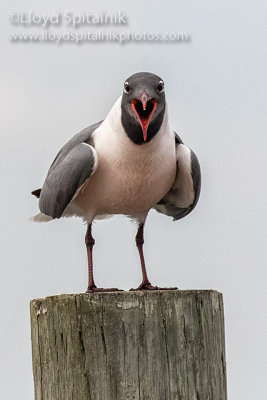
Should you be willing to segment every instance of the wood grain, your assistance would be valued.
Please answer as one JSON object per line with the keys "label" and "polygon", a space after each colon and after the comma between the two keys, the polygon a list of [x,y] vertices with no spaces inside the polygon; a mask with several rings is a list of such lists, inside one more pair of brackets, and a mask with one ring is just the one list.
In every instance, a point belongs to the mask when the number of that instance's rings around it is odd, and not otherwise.
{"label": "wood grain", "polygon": [[61,295],[31,301],[31,318],[33,367],[35,390],[35,400],[226,400],[226,377],[223,304],[222,295],[215,291],[166,291],[152,292],[129,292]]}

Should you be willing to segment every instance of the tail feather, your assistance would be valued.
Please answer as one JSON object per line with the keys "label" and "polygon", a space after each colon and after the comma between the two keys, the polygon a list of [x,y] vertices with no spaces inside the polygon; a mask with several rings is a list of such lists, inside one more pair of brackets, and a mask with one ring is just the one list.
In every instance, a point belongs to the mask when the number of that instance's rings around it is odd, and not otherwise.
{"label": "tail feather", "polygon": [[40,213],[30,218],[31,221],[34,222],[48,222],[53,220],[53,218],[42,213]]}
{"label": "tail feather", "polygon": [[38,198],[39,198],[41,193],[41,189],[39,189],[32,191],[31,194],[37,197]]}

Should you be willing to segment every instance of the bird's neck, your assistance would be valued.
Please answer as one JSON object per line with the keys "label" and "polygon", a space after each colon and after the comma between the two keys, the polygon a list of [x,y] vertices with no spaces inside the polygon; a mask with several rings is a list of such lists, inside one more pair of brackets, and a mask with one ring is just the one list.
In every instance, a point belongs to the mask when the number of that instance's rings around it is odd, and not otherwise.
{"label": "bird's neck", "polygon": [[173,131],[169,127],[167,111],[164,117],[162,125],[159,131],[151,141],[140,146],[131,141],[124,130],[121,121],[121,98],[119,98],[114,105],[104,121],[95,132],[94,137],[95,148],[100,158],[103,157],[114,165],[126,165],[130,164],[135,166],[147,163],[153,165],[153,160],[159,160],[167,156],[171,158],[175,156],[175,140]]}

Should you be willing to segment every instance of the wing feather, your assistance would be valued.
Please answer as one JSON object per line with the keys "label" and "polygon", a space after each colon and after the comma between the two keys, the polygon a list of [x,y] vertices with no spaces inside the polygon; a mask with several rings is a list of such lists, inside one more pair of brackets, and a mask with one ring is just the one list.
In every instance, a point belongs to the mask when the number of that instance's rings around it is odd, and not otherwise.
{"label": "wing feather", "polygon": [[65,158],[68,153],[77,145],[83,142],[90,144],[92,144],[91,141],[92,135],[94,132],[100,125],[103,121],[100,121],[84,129],[72,137],[61,149],[56,156],[48,172],[58,164],[61,160]]}
{"label": "wing feather", "polygon": [[93,174],[97,167],[97,154],[94,148],[88,144],[84,143],[80,143],[71,149],[65,157],[58,163],[54,167],[50,169],[43,186],[41,190],[39,205],[40,211],[44,214],[52,217],[53,218],[60,218],[65,209],[77,192]]}
{"label": "wing feather", "polygon": [[195,207],[199,199],[201,183],[201,175],[199,162],[195,153],[184,144],[177,134],[175,134],[176,138],[176,149],[177,171],[174,183],[171,189],[159,203],[154,207],[157,211],[173,218],[174,221],[182,218],[189,214]]}
{"label": "wing feather", "polygon": [[86,182],[86,180],[90,178],[97,168],[97,154],[93,147],[92,135],[102,122],[101,121],[84,129],[69,140],[58,153],[49,169],[46,179],[42,188],[33,191],[32,194],[39,198],[39,208],[42,213],[53,218],[60,218],[65,209],[77,192]]}

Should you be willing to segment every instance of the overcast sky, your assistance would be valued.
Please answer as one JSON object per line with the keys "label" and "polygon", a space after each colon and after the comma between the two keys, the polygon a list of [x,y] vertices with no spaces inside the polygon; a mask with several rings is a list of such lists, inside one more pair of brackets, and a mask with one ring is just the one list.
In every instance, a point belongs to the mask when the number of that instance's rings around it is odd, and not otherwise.
{"label": "overcast sky", "polygon": [[[266,122],[264,114],[264,87],[266,83],[266,61],[264,57],[264,24],[266,20],[265,2],[207,0],[203,1],[118,1],[113,5],[107,1],[48,1],[42,2],[13,0],[1,5],[1,64],[1,133],[0,137],[1,203],[1,244],[0,309],[1,315],[0,398],[10,400],[33,399],[29,311],[29,299],[55,294],[84,292],[87,284],[87,269],[84,236],[86,228],[79,219],[55,221],[47,224],[30,223],[28,218],[38,212],[37,201],[29,193],[41,186],[47,171],[56,153],[72,135],[87,126],[104,118],[121,93],[124,80],[133,73],[140,71],[154,72],[164,78],[172,126],[180,135],[185,143],[197,153],[201,164],[203,185],[199,205],[189,216],[175,223],[166,216],[151,212],[147,221],[145,249],[148,271],[153,284],[170,286],[177,285],[182,289],[216,289],[224,293],[229,400],[267,399],[266,282],[267,153]],[[8,14],[31,10],[44,14],[72,10],[77,13],[106,11],[114,12],[120,9],[126,13],[129,23],[125,26],[102,28],[110,31],[187,32],[192,40],[182,43],[93,43],[57,45],[53,43],[11,43],[8,34],[12,32],[40,32],[37,26],[15,26],[8,22]],[[140,266],[134,240],[136,226],[124,217],[118,216],[94,224],[95,248],[95,280],[99,286],[127,288],[138,286],[141,280]],[[99,30],[103,27],[83,27],[84,30]],[[66,27],[60,26],[49,30],[65,31]]]}

